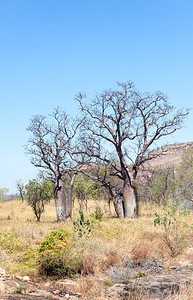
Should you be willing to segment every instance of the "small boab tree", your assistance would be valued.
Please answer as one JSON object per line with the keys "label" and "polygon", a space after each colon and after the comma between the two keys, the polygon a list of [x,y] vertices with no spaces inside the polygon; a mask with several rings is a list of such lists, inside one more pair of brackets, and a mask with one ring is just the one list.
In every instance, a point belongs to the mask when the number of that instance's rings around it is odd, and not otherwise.
{"label": "small boab tree", "polygon": [[[81,93],[76,97],[84,118],[81,129],[82,135],[81,141],[83,145],[82,150],[89,158],[89,165],[102,165],[102,168],[96,167],[91,175],[102,182],[103,186],[107,187],[111,193],[117,215],[121,218],[137,216],[137,200],[135,184],[137,175],[140,167],[145,163],[156,157],[160,153],[151,152],[153,145],[164,136],[170,135],[182,127],[183,121],[189,111],[184,109],[177,111],[168,104],[167,96],[161,92],[157,92],[153,94],[147,93],[139,93],[132,82],[118,83],[118,88],[113,90],[107,90],[98,95],[89,103],[85,102],[86,96]],[[120,198],[109,179],[109,176],[113,177],[118,177],[122,182],[122,198]],[[98,171],[105,168],[105,174]]]}
{"label": "small boab tree", "polygon": [[[26,152],[30,155],[32,164],[42,170],[45,174],[46,178],[50,179],[54,184],[54,196],[56,209],[57,221],[63,221],[71,217],[72,211],[72,192],[73,184],[75,179],[76,173],[80,166],[73,161],[74,141],[80,122],[73,121],[65,112],[58,108],[56,108],[52,114],[47,118],[41,115],[37,115],[32,118],[30,126],[27,129],[32,135],[26,147]],[[65,179],[70,177],[70,182],[68,190],[68,195],[66,192]]]}

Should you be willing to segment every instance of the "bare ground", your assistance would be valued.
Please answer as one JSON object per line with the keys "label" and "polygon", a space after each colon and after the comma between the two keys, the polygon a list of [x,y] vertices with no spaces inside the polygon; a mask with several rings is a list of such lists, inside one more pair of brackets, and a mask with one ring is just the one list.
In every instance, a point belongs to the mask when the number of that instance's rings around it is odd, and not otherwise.
{"label": "bare ground", "polygon": [[114,300],[119,299],[133,299],[137,300],[140,299],[144,300],[151,299],[193,299],[193,289],[189,294],[185,293],[183,297],[179,296],[182,288],[188,290],[188,286],[190,286],[193,281],[193,265],[188,266],[179,267],[173,267],[166,271],[164,269],[156,274],[155,273],[141,278],[132,278],[122,283],[117,283],[110,287],[104,288],[100,296],[96,296],[96,298],[86,298],[82,295],[72,291],[77,284],[76,281],[67,279],[62,281],[49,282],[43,283],[36,283],[24,277],[22,278],[13,278],[5,273],[3,269],[2,269],[0,281],[0,300],[17,300],[21,299],[36,300],[45,299],[49,300],[60,299],[69,299],[73,300],[84,299],[91,299],[100,300],[110,299]]}

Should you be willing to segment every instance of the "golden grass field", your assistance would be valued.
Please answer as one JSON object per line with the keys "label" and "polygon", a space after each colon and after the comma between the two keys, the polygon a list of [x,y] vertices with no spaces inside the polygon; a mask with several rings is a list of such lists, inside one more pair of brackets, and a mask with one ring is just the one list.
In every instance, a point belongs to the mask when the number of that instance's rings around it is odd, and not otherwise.
{"label": "golden grass field", "polygon": [[[154,226],[155,212],[159,210],[160,214],[164,213],[160,207],[148,204],[148,205],[143,204],[141,208],[141,214],[139,218],[135,219],[120,219],[105,213],[101,221],[95,220],[92,226],[92,230],[90,235],[85,234],[82,238],[76,237],[77,243],[84,243],[85,249],[83,263],[83,274],[76,277],[76,281],[79,282],[79,292],[91,297],[101,289],[101,280],[104,281],[107,277],[104,272],[109,267],[120,263],[124,258],[129,257],[137,261],[146,258],[153,258],[164,261],[165,268],[175,265],[184,265],[193,264],[193,214],[181,217],[179,228],[179,236],[184,238],[182,245],[180,246],[178,255],[172,257],[170,252],[164,241],[164,230],[159,226]],[[26,201],[17,200],[13,201],[0,202],[0,265],[7,270],[8,273],[14,275],[29,275],[35,280],[39,281],[43,280],[38,273],[36,262],[37,256],[37,249],[47,233],[55,229],[68,229],[73,231],[73,224],[71,221],[67,222],[57,223],[54,202],[53,200],[45,206],[45,211],[42,216],[40,224],[36,222],[31,208],[27,206]],[[94,201],[91,200],[87,211],[85,211],[85,217],[91,219],[96,206]],[[78,205],[75,201],[75,207],[73,210],[73,220],[77,219],[78,215]],[[101,201],[100,205],[103,211],[107,209],[105,202]]]}

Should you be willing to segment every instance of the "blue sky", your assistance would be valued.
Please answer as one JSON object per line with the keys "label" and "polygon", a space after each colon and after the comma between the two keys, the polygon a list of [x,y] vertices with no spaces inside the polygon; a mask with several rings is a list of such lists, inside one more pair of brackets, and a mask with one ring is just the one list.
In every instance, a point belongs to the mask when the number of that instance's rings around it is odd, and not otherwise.
{"label": "blue sky", "polygon": [[[13,194],[16,190],[15,183],[20,177],[25,183],[36,176],[37,171],[30,163],[24,152],[24,146],[30,136],[26,130],[33,115],[38,114],[46,115],[52,112],[53,107],[60,106],[70,114],[75,115],[77,111],[74,96],[80,91],[85,91],[91,96],[105,89],[114,87],[117,81],[133,80],[139,90],[152,92],[160,90],[167,94],[169,98],[169,102],[177,108],[193,106],[193,0],[187,0],[96,0],[0,0],[0,135],[1,139],[0,156],[0,187],[8,187]],[[167,140],[169,143],[193,141],[192,129],[193,112],[191,112],[183,129]]]}

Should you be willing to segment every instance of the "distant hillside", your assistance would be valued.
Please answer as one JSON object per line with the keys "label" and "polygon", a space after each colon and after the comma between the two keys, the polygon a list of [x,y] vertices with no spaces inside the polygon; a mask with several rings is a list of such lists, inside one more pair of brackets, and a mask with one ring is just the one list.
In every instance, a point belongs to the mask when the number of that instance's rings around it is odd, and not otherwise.
{"label": "distant hillside", "polygon": [[[193,149],[193,142],[189,142],[189,143],[178,144],[174,145],[170,145],[166,147],[166,152],[165,152],[158,157],[153,159],[147,164],[144,166],[146,167],[150,166],[151,167],[168,165],[172,165],[177,166],[181,161],[182,153],[188,149],[191,148]],[[161,149],[157,149],[159,150],[155,150],[154,153],[158,153],[161,152]]]}
{"label": "distant hillside", "polygon": [[146,183],[152,176],[152,175],[155,171],[155,167],[158,167],[158,169],[163,167],[170,166],[174,166],[174,169],[180,164],[182,157],[183,152],[190,148],[192,148],[193,150],[193,142],[188,142],[190,143],[186,143],[173,145],[166,146],[164,149],[164,153],[162,153],[161,154],[162,150],[161,148],[156,150],[151,153],[156,154],[160,154],[161,155],[157,157],[144,164],[140,169],[137,176],[137,180],[141,183]]}

